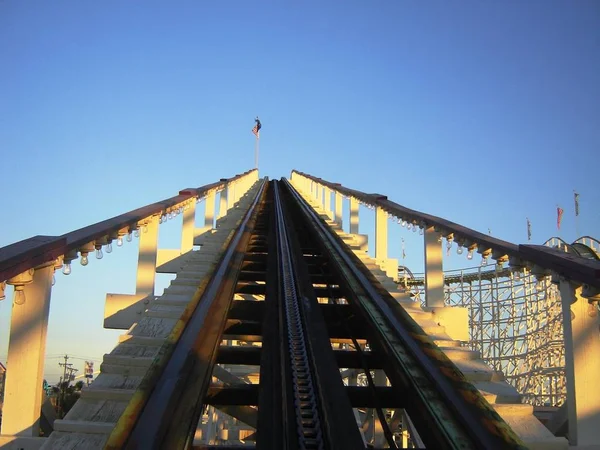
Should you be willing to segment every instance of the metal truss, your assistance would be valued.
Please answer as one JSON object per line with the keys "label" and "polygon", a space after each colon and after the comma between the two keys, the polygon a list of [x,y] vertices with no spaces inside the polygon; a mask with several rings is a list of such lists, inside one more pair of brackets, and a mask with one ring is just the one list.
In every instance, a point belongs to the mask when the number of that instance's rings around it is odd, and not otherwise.
{"label": "metal truss", "polygon": [[[468,307],[469,315],[470,341],[464,344],[480,352],[483,358],[490,366],[503,373],[506,378],[524,397],[524,402],[539,406],[560,406],[566,398],[565,361],[560,295],[557,287],[550,282],[550,277],[539,279],[527,272],[515,272],[490,265],[482,267],[445,272],[445,301],[448,306]],[[424,290],[422,279],[418,275],[406,283],[417,301],[424,302]]]}

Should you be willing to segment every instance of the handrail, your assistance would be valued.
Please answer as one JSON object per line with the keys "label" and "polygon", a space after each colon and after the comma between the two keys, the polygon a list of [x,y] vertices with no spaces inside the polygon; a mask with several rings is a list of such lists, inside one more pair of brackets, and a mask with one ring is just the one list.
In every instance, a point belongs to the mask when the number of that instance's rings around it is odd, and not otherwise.
{"label": "handrail", "polygon": [[292,172],[337,191],[347,196],[353,197],[367,204],[381,207],[387,212],[416,225],[422,227],[429,227],[433,226],[443,234],[448,235],[453,234],[454,241],[461,242],[466,247],[475,245],[485,250],[492,249],[502,255],[518,257],[519,253],[518,246],[509,242],[487,235],[439,217],[411,209],[405,207],[387,199],[387,196],[375,193],[371,194],[367,194],[363,192],[347,188],[338,183],[332,183],[317,177],[294,170]]}
{"label": "handrail", "polygon": [[5,281],[29,269],[54,260],[60,256],[72,252],[89,243],[104,237],[116,236],[119,231],[126,230],[132,231],[142,221],[152,216],[166,212],[170,208],[193,198],[203,197],[211,191],[223,189],[228,184],[248,175],[258,169],[253,169],[229,178],[223,178],[218,181],[196,188],[189,188],[179,191],[178,195],[142,207],[100,222],[72,231],[61,236],[37,236],[0,248],[0,281]]}
{"label": "handrail", "polygon": [[0,248],[0,281],[4,281],[22,273],[31,268],[45,263],[54,260],[64,253],[64,248],[67,240],[63,237],[51,236],[35,236]]}
{"label": "handrail", "polygon": [[442,218],[407,208],[389,200],[384,195],[376,194],[367,194],[363,192],[347,188],[338,183],[332,183],[322,179],[293,169],[292,173],[306,178],[347,196],[353,197],[369,205],[380,207],[387,212],[402,219],[424,228],[432,226],[444,236],[451,236],[460,245],[470,248],[477,248],[478,252],[491,255],[492,259],[503,260],[510,258],[511,264],[522,265],[528,262],[532,265],[547,270],[554,271],[567,278],[600,289],[600,261],[586,260],[579,260],[565,253],[544,246],[524,245],[518,245],[499,239],[460,225]]}

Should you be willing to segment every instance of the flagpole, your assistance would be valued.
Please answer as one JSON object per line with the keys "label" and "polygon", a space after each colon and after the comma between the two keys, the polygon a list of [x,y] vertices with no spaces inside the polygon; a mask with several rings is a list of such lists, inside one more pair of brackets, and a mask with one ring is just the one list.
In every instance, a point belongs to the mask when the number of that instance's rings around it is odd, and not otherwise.
{"label": "flagpole", "polygon": [[579,218],[578,220],[579,214],[579,195],[574,189],[573,193],[574,193],[575,213],[575,219],[576,235],[576,239],[579,239],[581,236],[579,232]]}
{"label": "flagpole", "polygon": [[257,132],[255,142],[255,168],[258,169],[259,148],[259,132]]}

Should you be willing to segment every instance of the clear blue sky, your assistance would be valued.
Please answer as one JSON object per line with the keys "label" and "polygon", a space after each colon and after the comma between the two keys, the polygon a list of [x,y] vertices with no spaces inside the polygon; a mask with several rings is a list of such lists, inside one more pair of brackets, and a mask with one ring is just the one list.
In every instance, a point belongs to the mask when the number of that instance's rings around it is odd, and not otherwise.
{"label": "clear blue sky", "polygon": [[[408,207],[432,213],[516,243],[526,242],[526,216],[531,219],[535,244],[556,234],[556,205],[565,208],[562,235],[568,241],[576,238],[572,190],[580,192],[579,234],[600,235],[600,187],[600,2],[572,1],[434,2],[388,1],[286,2],[122,1],[5,1],[0,2],[0,139],[2,162],[0,187],[4,200],[4,218],[0,223],[0,246],[38,234],[60,234],[169,196],[186,187],[199,186],[247,170],[253,165],[253,117],[262,117],[260,175],[279,178],[294,168],[368,192],[379,192]],[[63,353],[98,358],[113,347],[117,333],[101,331],[105,292],[134,292],[135,244],[81,269],[78,265],[68,278],[57,274],[50,321],[48,356]],[[5,361],[11,301],[0,302],[0,360]],[[161,235],[161,246],[177,246],[176,224]],[[57,359],[49,359],[49,379],[56,382]],[[408,255],[423,254],[419,246],[407,248]],[[389,253],[399,256],[398,244]]]}

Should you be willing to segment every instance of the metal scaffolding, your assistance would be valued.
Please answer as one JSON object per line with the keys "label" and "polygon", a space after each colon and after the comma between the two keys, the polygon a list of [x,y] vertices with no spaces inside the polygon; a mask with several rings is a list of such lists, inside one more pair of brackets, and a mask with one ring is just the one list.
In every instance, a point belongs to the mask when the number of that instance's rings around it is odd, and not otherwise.
{"label": "metal scaffolding", "polygon": [[[563,322],[559,289],[548,277],[539,278],[527,271],[511,270],[492,265],[445,272],[445,305],[467,307],[469,312],[470,341],[464,344],[480,352],[486,362],[504,375],[509,382],[523,395],[524,402],[537,406],[561,406],[566,400],[565,356],[563,334]],[[569,245],[554,237],[545,244],[569,252],[581,252],[584,246],[597,255],[600,248],[597,240],[586,236]],[[425,304],[425,293],[422,274],[411,274],[406,270],[400,278],[411,292],[415,300]]]}

